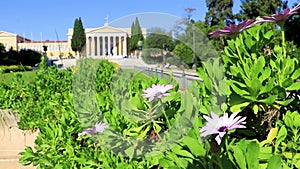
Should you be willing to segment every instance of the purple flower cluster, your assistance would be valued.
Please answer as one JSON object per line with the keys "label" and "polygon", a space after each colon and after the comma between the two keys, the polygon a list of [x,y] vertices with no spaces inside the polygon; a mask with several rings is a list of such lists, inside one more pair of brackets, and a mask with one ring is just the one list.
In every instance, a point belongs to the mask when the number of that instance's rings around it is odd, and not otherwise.
{"label": "purple flower cluster", "polygon": [[208,34],[211,35],[213,37],[217,38],[221,36],[234,36],[246,29],[251,28],[254,24],[258,24],[268,22],[279,24],[283,23],[293,15],[297,13],[297,12],[300,8],[300,4],[299,3],[296,7],[290,10],[289,8],[286,8],[282,13],[274,14],[270,16],[263,16],[255,21],[256,20],[247,20],[238,24],[239,25],[232,24],[229,26],[225,26],[223,30],[216,30]]}
{"label": "purple flower cluster", "polygon": [[244,126],[246,123],[245,121],[246,117],[237,116],[238,113],[233,113],[229,118],[227,113],[224,113],[222,117],[221,115],[220,117],[213,112],[211,112],[211,117],[207,116],[203,116],[206,121],[206,125],[200,129],[201,137],[203,139],[205,139],[211,136],[212,135],[217,134],[217,136],[215,138],[216,142],[220,145],[223,137],[229,130],[231,130],[239,128],[247,128]]}
{"label": "purple flower cluster", "polygon": [[170,84],[166,85],[156,84],[158,85],[152,84],[152,87],[150,88],[146,88],[148,89],[142,90],[146,93],[141,95],[143,98],[149,98],[148,102],[149,101],[150,103],[153,99],[157,98],[161,98],[166,96],[170,96],[170,93],[167,93],[167,91],[173,89],[174,87],[174,86]]}
{"label": "purple flower cluster", "polygon": [[235,35],[243,31],[244,30],[245,30],[252,27],[252,24],[256,21],[252,19],[253,20],[250,20],[242,22],[239,24],[238,25],[232,24],[230,26],[226,26],[225,25],[224,30],[216,30],[208,34],[216,38],[220,37],[221,36],[228,36]]}
{"label": "purple flower cluster", "polygon": [[270,16],[263,16],[256,21],[256,23],[263,23],[267,22],[278,23],[276,24],[284,22],[288,19],[289,19],[289,17],[297,13],[297,12],[300,8],[300,4],[299,3],[296,7],[291,10],[288,8],[286,8],[283,12],[278,14],[274,14]]}
{"label": "purple flower cluster", "polygon": [[77,135],[79,136],[83,136],[87,134],[94,135],[95,135],[100,132],[104,132],[105,129],[109,127],[107,123],[101,121],[95,124],[95,125],[91,127],[86,129]]}

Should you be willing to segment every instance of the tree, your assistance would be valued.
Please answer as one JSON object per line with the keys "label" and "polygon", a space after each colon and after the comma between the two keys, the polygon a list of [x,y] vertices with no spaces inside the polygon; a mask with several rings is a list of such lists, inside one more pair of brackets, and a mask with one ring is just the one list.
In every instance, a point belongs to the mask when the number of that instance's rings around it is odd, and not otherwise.
{"label": "tree", "polygon": [[206,0],[206,3],[208,10],[205,17],[205,22],[207,26],[223,26],[224,24],[224,23],[228,25],[228,24],[233,23],[233,15],[232,10],[233,4],[233,0]]}
{"label": "tree", "polygon": [[[285,27],[286,37],[289,40],[294,42],[297,46],[298,47],[300,47],[300,36],[298,32],[299,32],[300,26],[300,14],[298,13],[294,15],[290,18],[290,19],[286,21],[284,27]],[[294,4],[293,7],[294,8],[297,4]]]}
{"label": "tree", "polygon": [[81,52],[86,43],[86,40],[85,31],[83,27],[83,25],[81,19],[81,18],[77,19],[76,19],[74,23],[73,33],[71,41],[71,44],[72,50],[76,52],[79,57],[81,56]]}
{"label": "tree", "polygon": [[267,0],[269,1],[263,0],[241,0],[242,3],[240,12],[236,16],[236,18],[240,21],[248,19],[255,19],[259,16],[268,16],[279,12],[287,7],[287,1],[277,0]]}
{"label": "tree", "polygon": [[139,23],[137,16],[134,23],[132,23],[131,30],[131,36],[129,46],[129,50],[132,51],[137,50],[139,46],[138,47],[139,42],[143,42],[144,38],[143,35],[142,30]]}
{"label": "tree", "polygon": [[152,48],[156,48],[164,50],[172,51],[174,49],[175,45],[175,43],[172,38],[171,35],[168,34],[163,32],[154,32],[147,36],[147,38],[145,40],[143,48],[146,49]]}
{"label": "tree", "polygon": [[191,68],[193,65],[193,57],[194,53],[193,50],[184,43],[179,43],[179,45],[178,43],[173,51],[174,56],[180,58],[180,60],[186,64],[186,68],[187,67]]}

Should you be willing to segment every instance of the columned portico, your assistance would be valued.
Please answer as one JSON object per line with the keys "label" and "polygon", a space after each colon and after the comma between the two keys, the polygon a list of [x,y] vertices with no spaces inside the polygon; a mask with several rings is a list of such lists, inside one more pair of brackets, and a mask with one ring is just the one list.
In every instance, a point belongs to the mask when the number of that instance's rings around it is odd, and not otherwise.
{"label": "columned portico", "polygon": [[86,32],[86,53],[87,57],[104,57],[123,56],[127,55],[127,40],[128,36],[127,32],[125,32],[116,28],[110,27],[108,25],[104,25],[106,26],[95,29]]}

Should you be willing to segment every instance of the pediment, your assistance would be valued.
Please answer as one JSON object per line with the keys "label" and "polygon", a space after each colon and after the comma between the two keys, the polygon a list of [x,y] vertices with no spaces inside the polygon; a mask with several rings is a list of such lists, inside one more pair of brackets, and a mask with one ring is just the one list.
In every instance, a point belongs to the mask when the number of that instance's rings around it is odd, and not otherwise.
{"label": "pediment", "polygon": [[0,31],[0,36],[16,36],[16,34],[8,33],[10,32]]}
{"label": "pediment", "polygon": [[97,28],[90,31],[87,33],[126,33],[126,32],[120,29],[108,26],[102,26],[104,27]]}

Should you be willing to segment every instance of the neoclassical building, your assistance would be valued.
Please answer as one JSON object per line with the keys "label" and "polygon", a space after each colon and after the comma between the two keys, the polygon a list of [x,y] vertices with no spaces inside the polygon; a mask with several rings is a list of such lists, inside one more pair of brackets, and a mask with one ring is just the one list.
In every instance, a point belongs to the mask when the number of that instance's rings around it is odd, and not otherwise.
{"label": "neoclassical building", "polygon": [[[118,28],[110,26],[105,22],[104,26],[96,28],[85,28],[86,40],[86,45],[80,55],[90,57],[96,58],[117,57],[121,57],[129,55],[128,45],[130,40],[131,34],[131,28]],[[72,51],[71,45],[71,41],[73,33],[73,28],[69,28],[67,35],[69,40],[57,41],[53,40],[35,41],[29,39],[16,34],[11,33],[3,31],[0,31],[0,42],[5,46],[6,50],[13,49],[18,51],[22,49],[29,49],[41,52],[43,52],[43,46],[47,46],[47,57],[55,57],[59,56],[63,57],[76,56],[75,52]],[[143,35],[146,37],[146,29],[142,28]]]}
{"label": "neoclassical building", "polygon": [[[85,28],[86,40],[86,45],[83,51],[82,55],[84,55],[88,57],[120,57],[127,56],[129,51],[128,48],[129,41],[131,36],[131,28],[118,28],[109,26],[108,23],[105,23],[104,26],[97,28]],[[68,38],[69,46],[71,46],[71,41],[73,33],[73,29],[69,29],[68,32]],[[142,27],[142,31],[145,38],[146,36],[146,29]]]}

